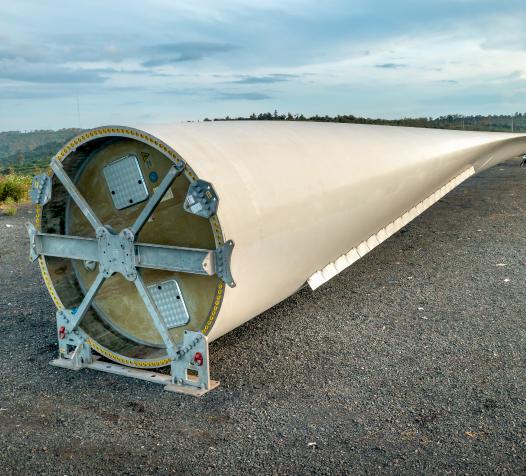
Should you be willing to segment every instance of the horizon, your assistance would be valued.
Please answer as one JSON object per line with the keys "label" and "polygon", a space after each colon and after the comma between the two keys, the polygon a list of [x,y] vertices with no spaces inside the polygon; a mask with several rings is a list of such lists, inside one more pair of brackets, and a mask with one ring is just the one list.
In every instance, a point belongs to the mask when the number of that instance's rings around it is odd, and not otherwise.
{"label": "horizon", "polygon": [[255,110],[301,111],[305,116],[349,114],[369,118],[395,119],[455,115],[509,115],[526,110],[526,32],[520,20],[526,15],[526,3],[514,0],[501,5],[489,0],[431,0],[427,2],[375,0],[332,1],[329,6],[314,2],[225,0],[221,2],[204,1],[196,5],[174,4],[165,0],[155,0],[147,4],[120,0],[104,6],[103,16],[98,4],[84,0],[71,4],[57,0],[43,3],[30,0],[4,5],[0,25],[0,112],[0,131],[56,130],[63,128],[91,128],[106,123],[143,124],[154,122],[193,121],[230,116],[248,116]]}
{"label": "horizon", "polygon": [[[428,117],[424,116],[420,117],[397,117],[390,119],[379,117],[354,116],[358,120],[377,121],[412,121],[420,120],[437,121],[441,119],[452,118],[464,119],[481,117],[479,118],[496,117],[513,119],[518,117],[522,118],[526,116],[526,112],[516,112],[512,114],[490,114],[486,115],[472,114],[463,115],[455,114],[447,114],[442,116]],[[56,129],[22,129],[0,130],[0,134],[11,133],[58,132],[68,130],[87,130],[100,127],[125,126],[125,124],[107,123],[91,127],[83,128],[72,126],[61,127]],[[242,121],[265,120],[273,121],[273,119],[253,119],[248,116],[229,116],[204,118],[193,120],[182,120],[172,121],[172,123],[201,122]],[[304,121],[309,122],[316,122],[313,116],[305,116],[301,113],[290,113],[295,118],[291,120],[297,121],[300,116],[304,116]],[[320,114],[319,118],[327,118],[334,119],[338,116],[329,116],[325,114]],[[144,126],[158,124],[163,124],[163,122],[143,123]],[[386,125],[395,126],[395,124],[379,124],[363,123],[367,125]],[[398,125],[400,127],[420,127],[406,124]],[[281,116],[290,114],[274,110]],[[254,115],[263,114],[270,114],[270,111],[263,113],[250,113]],[[352,116],[352,114],[340,114],[341,117]],[[343,122],[350,124],[361,124],[358,122]],[[525,133],[520,131],[514,131],[517,133]],[[336,122],[331,119],[329,122]],[[480,130],[474,129],[475,132]],[[164,122],[165,124],[171,122]]]}

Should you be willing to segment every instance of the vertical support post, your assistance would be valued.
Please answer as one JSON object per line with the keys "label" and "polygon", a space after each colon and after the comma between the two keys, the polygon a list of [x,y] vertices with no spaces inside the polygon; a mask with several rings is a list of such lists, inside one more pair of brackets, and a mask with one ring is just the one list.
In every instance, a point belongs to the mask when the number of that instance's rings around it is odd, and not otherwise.
{"label": "vertical support post", "polygon": [[177,353],[177,358],[173,360],[171,366],[172,380],[172,384],[165,386],[165,390],[181,393],[185,393],[197,396],[201,396],[219,385],[219,381],[210,380],[209,352],[207,337],[200,332],[185,331],[183,342]]}
{"label": "vertical support post", "polygon": [[78,370],[92,363],[93,359],[91,349],[86,341],[86,337],[83,332],[79,329],[68,330],[67,326],[69,322],[67,315],[70,311],[64,310],[58,310],[56,314],[57,333],[59,349],[59,358],[52,361],[51,364],[55,366],[68,368],[74,370]]}

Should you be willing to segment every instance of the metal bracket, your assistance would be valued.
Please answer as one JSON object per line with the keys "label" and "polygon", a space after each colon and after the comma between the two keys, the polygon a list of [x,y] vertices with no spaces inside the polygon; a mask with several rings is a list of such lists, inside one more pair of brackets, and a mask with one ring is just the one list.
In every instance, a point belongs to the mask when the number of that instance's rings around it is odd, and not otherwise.
{"label": "metal bracket", "polygon": [[134,281],[137,277],[137,271],[135,265],[135,258],[134,235],[129,229],[124,229],[117,235],[108,227],[102,227],[96,230],[96,234],[98,241],[98,254],[100,270],[105,277],[109,277],[116,272],[120,273],[129,281]]}
{"label": "metal bracket", "polygon": [[234,288],[236,284],[232,277],[230,264],[231,262],[231,257],[234,246],[234,242],[231,240],[229,240],[216,250],[214,257],[215,259],[214,268],[216,273],[228,286]]}
{"label": "metal bracket", "polygon": [[177,358],[173,360],[171,365],[172,383],[164,388],[169,391],[200,396],[217,387],[220,382],[210,379],[208,342],[206,336],[200,332],[186,331],[184,333],[183,344],[177,352]]}
{"label": "metal bracket", "polygon": [[183,206],[184,210],[188,212],[205,218],[209,218],[217,212],[218,204],[218,196],[210,183],[200,179],[190,184]]}
{"label": "metal bracket", "polygon": [[52,186],[52,182],[51,177],[44,173],[35,176],[32,181],[32,183],[29,194],[33,204],[41,205],[42,206],[49,202],[51,198]]}
{"label": "metal bracket", "polygon": [[73,311],[58,310],[56,315],[57,333],[59,349],[59,358],[52,361],[52,365],[69,368],[73,370],[78,370],[92,362],[92,356],[91,349],[86,342],[86,337],[80,329],[67,330],[70,322],[68,317]]}
{"label": "metal bracket", "polygon": [[36,237],[38,233],[34,226],[30,223],[28,223],[30,222],[26,223],[26,227],[29,237],[29,255],[30,261],[34,262],[38,257],[40,253],[38,252],[36,242]]}

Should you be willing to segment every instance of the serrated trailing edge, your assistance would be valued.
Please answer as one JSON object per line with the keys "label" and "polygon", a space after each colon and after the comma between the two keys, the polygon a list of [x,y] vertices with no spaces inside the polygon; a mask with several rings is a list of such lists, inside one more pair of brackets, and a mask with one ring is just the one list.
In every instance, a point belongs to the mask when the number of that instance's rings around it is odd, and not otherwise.
{"label": "serrated trailing edge", "polygon": [[391,236],[427,209],[468,178],[475,174],[474,166],[471,166],[421,202],[406,212],[373,235],[353,248],[348,252],[315,273],[308,279],[308,283],[312,290],[316,289],[344,270]]}

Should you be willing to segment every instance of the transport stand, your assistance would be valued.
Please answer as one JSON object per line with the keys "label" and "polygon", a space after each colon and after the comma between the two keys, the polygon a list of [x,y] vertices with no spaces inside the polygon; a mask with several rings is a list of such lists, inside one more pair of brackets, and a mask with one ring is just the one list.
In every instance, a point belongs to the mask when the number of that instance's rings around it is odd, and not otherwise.
{"label": "transport stand", "polygon": [[[216,275],[231,287],[235,286],[230,271],[230,257],[234,245],[231,240],[214,250],[207,250],[139,243],[135,242],[136,237],[177,176],[184,170],[184,163],[172,166],[131,227],[124,229],[118,234],[108,226],[102,224],[66,173],[58,160],[52,159],[51,166],[55,174],[95,230],[97,239],[71,236],[40,233],[31,224],[27,224],[30,243],[30,258],[34,261],[40,256],[49,256],[83,260],[87,263],[99,263],[98,274],[77,309],[58,309],[56,316],[59,351],[59,358],[52,361],[52,365],[73,370],[87,368],[162,384],[169,391],[199,396],[218,386],[219,382],[210,379],[208,342],[206,336],[200,332],[185,331],[182,344],[176,346],[172,340],[168,327],[150,289],[144,282],[137,268],[141,267],[208,275]],[[79,326],[101,285],[115,273],[120,273],[129,281],[134,283],[162,339],[170,360],[171,375],[101,361],[99,357],[92,354],[90,339]],[[51,199],[51,177],[44,174],[35,177],[30,194],[34,203],[43,206]],[[189,187],[190,206],[203,197],[200,187],[207,187],[207,182],[197,181]],[[217,199],[213,196],[213,204],[196,208],[196,213],[214,213],[217,208]]]}
{"label": "transport stand", "polygon": [[[198,397],[219,386],[219,381],[210,380],[208,344],[206,336],[199,332],[185,331],[183,346],[177,353],[177,358],[171,362],[171,375],[124,366],[113,363],[101,361],[99,357],[93,354],[90,347],[87,343],[87,338],[80,329],[68,335],[61,334],[61,325],[58,329],[59,349],[59,358],[51,361],[51,365],[77,371],[85,368],[143,380],[163,385],[165,390],[173,392],[186,394]],[[62,323],[63,319],[58,310],[57,315],[57,324]]]}

